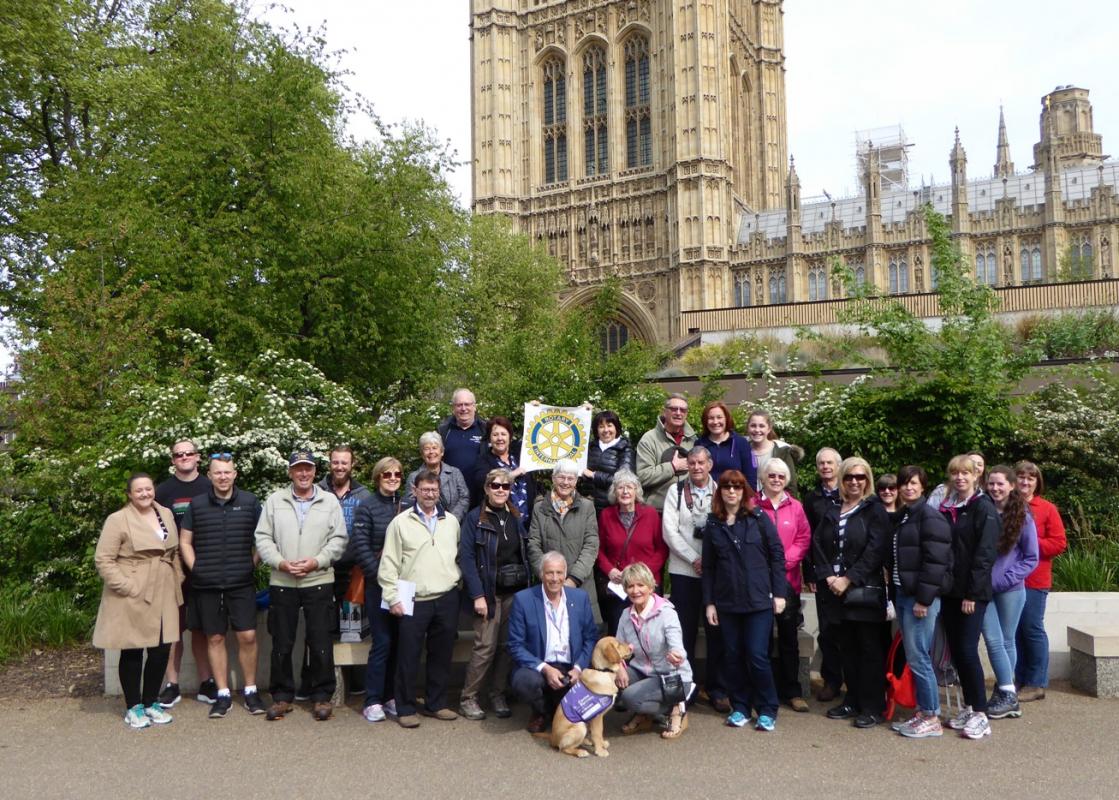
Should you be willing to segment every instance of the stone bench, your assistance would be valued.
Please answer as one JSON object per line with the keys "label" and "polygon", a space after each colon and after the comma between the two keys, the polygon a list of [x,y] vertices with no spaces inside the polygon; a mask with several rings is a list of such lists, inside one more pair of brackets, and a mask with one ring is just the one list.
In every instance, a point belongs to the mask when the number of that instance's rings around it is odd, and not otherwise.
{"label": "stone bench", "polygon": [[1119,698],[1119,624],[1097,624],[1093,625],[1068,626],[1067,633],[1070,656],[1070,680],[1074,687],[1100,698]]}

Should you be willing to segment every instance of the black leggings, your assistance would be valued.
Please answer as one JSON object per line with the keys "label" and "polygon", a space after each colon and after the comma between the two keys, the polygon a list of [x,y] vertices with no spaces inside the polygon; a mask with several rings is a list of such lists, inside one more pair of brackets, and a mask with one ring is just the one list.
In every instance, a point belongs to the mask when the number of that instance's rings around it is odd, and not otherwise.
{"label": "black leggings", "polygon": [[165,643],[154,647],[147,648],[147,662],[143,663],[144,648],[125,649],[121,651],[119,660],[118,673],[127,708],[140,704],[146,707],[154,703],[160,690],[163,676],[169,659],[170,643]]}

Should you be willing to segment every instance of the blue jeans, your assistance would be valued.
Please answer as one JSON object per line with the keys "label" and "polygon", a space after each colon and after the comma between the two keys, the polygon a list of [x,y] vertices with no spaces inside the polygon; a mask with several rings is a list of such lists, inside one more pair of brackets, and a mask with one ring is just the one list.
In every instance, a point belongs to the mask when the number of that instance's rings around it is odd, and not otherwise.
{"label": "blue jeans", "polygon": [[724,664],[723,677],[734,709],[749,717],[752,708],[756,708],[759,714],[777,718],[778,697],[769,657],[769,644],[774,621],[774,613],[770,610],[746,613],[718,612],[719,626],[722,630],[724,646]]}
{"label": "blue jeans", "polygon": [[376,704],[383,704],[394,696],[394,675],[396,666],[397,618],[392,616],[388,610],[381,609],[382,589],[376,579],[370,580],[367,577],[365,587],[365,610],[370,621],[371,645],[365,675],[365,694],[364,707]]}
{"label": "blue jeans", "polygon": [[913,616],[913,609],[917,598],[908,595],[899,589],[895,602],[899,624],[901,628],[906,659],[914,679],[918,707],[924,714],[939,714],[940,709],[938,684],[932,662],[931,653],[935,635],[936,624],[940,609],[940,597],[936,598],[928,608],[928,613],[923,619]]}
{"label": "blue jeans", "polygon": [[1020,588],[994,594],[993,602],[989,604],[985,612],[982,630],[990,662],[995,673],[997,686],[1014,685],[1014,675],[1017,656],[1015,638],[1026,596],[1024,586]]}
{"label": "blue jeans", "polygon": [[1026,589],[1025,603],[1017,630],[1016,641],[1019,656],[1015,669],[1016,685],[1044,688],[1048,686],[1049,643],[1044,624],[1044,619],[1049,589]]}

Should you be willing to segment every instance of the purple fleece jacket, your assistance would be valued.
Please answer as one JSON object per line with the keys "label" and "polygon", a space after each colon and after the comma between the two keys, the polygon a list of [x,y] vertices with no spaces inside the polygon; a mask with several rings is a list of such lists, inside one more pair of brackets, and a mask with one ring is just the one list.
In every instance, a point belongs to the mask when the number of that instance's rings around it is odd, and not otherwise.
{"label": "purple fleece jacket", "polygon": [[995,593],[1001,593],[1024,587],[1025,578],[1031,574],[1039,562],[1039,552],[1036,526],[1031,514],[1027,513],[1020,535],[1016,544],[1007,554],[998,556],[992,568],[992,588]]}

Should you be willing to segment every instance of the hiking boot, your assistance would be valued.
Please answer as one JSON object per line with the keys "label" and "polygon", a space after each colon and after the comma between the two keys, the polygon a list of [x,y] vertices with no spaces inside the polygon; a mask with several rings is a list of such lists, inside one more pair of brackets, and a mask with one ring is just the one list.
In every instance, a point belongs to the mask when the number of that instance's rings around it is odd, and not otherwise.
{"label": "hiking boot", "polygon": [[292,703],[285,701],[274,701],[271,707],[269,707],[266,713],[266,719],[269,721],[275,721],[283,718],[286,714],[291,712],[292,708]]}
{"label": "hiking boot", "polygon": [[836,699],[839,695],[839,690],[827,684],[826,684],[817,692],[816,699],[821,702],[828,702]]}
{"label": "hiking boot", "polygon": [[547,727],[546,722],[546,717],[542,714],[533,714],[530,718],[526,727],[527,731],[532,734],[541,733],[545,731]]}
{"label": "hiking boot", "polygon": [[502,719],[510,717],[512,713],[504,694],[496,694],[491,697],[491,703],[495,716]]}
{"label": "hiking boot", "polygon": [[476,721],[486,719],[486,714],[481,708],[475,698],[463,698],[460,703],[459,714],[466,719]]}
{"label": "hiking boot", "polygon": [[179,684],[168,682],[159,693],[157,700],[163,707],[168,708],[172,707],[181,700],[181,696]]}
{"label": "hiking boot", "polygon": [[961,730],[961,735],[970,739],[980,739],[986,736],[991,736],[992,732],[986,714],[982,712],[974,712]]}
{"label": "hiking boot", "polygon": [[386,720],[386,715],[382,704],[374,703],[364,708],[362,713],[364,718],[367,722],[374,723]]}
{"label": "hiking boot", "polygon": [[152,722],[146,714],[143,705],[137,704],[127,710],[124,716],[124,723],[133,729],[141,729],[151,726]]}
{"label": "hiking boot", "polygon": [[903,725],[898,731],[902,736],[909,738],[925,738],[942,736],[943,730],[939,717],[935,715],[928,715],[918,714]]}
{"label": "hiking boot", "polygon": [[248,712],[253,715],[266,714],[266,709],[262,700],[258,692],[252,692],[243,694],[245,707]]}
{"label": "hiking boot", "polygon": [[730,714],[732,710],[732,707],[728,697],[715,697],[711,699],[711,704],[715,711],[725,714]]}
{"label": "hiking boot", "polygon": [[165,711],[160,703],[156,702],[145,708],[144,713],[151,722],[158,725],[167,724],[172,722],[172,715]]}
{"label": "hiking boot", "polygon": [[204,681],[200,684],[196,698],[200,702],[212,705],[217,701],[218,695],[218,691],[215,680],[211,678]]}
{"label": "hiking boot", "polygon": [[1045,698],[1045,689],[1040,687],[1030,686],[1026,686],[1021,688],[1017,694],[1017,699],[1020,703],[1041,700]]}
{"label": "hiking boot", "polygon": [[960,710],[956,715],[947,721],[948,727],[954,730],[962,730],[974,712],[973,712],[970,706]]}
{"label": "hiking boot", "polygon": [[1002,690],[997,690],[988,705],[987,715],[989,719],[1017,718],[1023,716],[1016,693]]}
{"label": "hiking boot", "polygon": [[333,708],[330,702],[315,702],[312,714],[315,721],[327,721],[332,717]]}
{"label": "hiking boot", "polygon": [[809,707],[806,701],[801,696],[794,696],[788,700],[787,705],[794,711],[800,713],[809,712]]}
{"label": "hiking boot", "polygon": [[224,718],[232,706],[232,699],[230,695],[219,695],[215,702],[211,707],[208,716],[211,718]]}
{"label": "hiking boot", "polygon": [[417,714],[406,714],[398,717],[397,722],[403,728],[418,728],[422,722]]}

